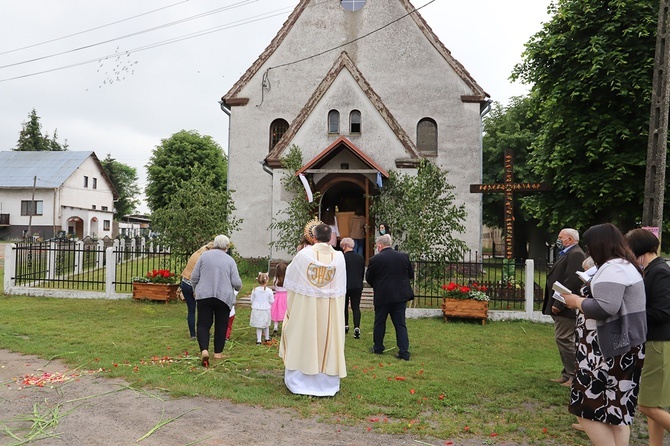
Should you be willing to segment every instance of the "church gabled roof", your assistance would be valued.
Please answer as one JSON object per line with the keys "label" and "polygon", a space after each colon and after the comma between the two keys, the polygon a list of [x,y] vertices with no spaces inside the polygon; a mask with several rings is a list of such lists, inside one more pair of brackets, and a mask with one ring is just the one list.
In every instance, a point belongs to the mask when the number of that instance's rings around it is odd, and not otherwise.
{"label": "church gabled roof", "polygon": [[[222,98],[223,103],[229,105],[237,105],[246,104],[249,98],[240,98],[236,96],[258,72],[284,40],[289,33],[300,16],[312,0],[301,0],[289,16],[278,33],[257,59]],[[489,95],[478,84],[462,64],[455,59],[435,34],[427,23],[409,0],[394,0],[399,1],[424,35],[465,83],[472,89],[473,95],[461,98],[467,102],[484,102]]]}
{"label": "church gabled roof", "polygon": [[288,146],[307,119],[343,69],[348,71],[374,106],[405,149],[410,159],[418,159],[422,158],[416,147],[409,136],[399,124],[377,94],[363,76],[346,52],[342,52],[307,102],[279,141],[268,155],[266,161],[270,167],[277,167],[281,165],[279,159],[282,153]]}
{"label": "church gabled roof", "polygon": [[319,165],[326,161],[331,156],[336,154],[336,152],[344,148],[348,149],[352,153],[371,168],[379,172],[383,176],[387,178],[388,176],[388,172],[376,163],[346,137],[341,136],[329,146],[302,167],[296,172],[296,175],[300,174],[311,168]]}

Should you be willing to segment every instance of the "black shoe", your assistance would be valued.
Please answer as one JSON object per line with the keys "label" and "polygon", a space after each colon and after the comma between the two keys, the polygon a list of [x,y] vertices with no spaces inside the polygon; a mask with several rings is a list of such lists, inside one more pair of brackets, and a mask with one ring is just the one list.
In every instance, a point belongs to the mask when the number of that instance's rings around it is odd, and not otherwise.
{"label": "black shoe", "polygon": [[409,361],[409,355],[408,357],[404,357],[399,354],[396,354],[394,357],[397,359],[407,361]]}
{"label": "black shoe", "polygon": [[349,328],[349,327],[347,324],[345,327],[345,334],[348,334]]}
{"label": "black shoe", "polygon": [[383,351],[379,352],[375,351],[373,346],[369,350],[370,353],[376,354],[380,355],[383,354]]}
{"label": "black shoe", "polygon": [[272,335],[275,336],[277,336],[278,335],[278,331],[277,330],[273,330],[273,331]]}
{"label": "black shoe", "polygon": [[360,339],[360,329],[357,327],[355,327],[354,332],[354,338],[356,339]]}

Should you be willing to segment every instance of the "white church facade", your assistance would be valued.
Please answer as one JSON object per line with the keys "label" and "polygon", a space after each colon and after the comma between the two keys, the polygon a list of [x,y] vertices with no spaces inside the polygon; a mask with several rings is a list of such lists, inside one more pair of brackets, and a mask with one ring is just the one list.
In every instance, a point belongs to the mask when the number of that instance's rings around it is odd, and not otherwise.
{"label": "white church facade", "polygon": [[233,237],[237,251],[244,257],[290,258],[294,253],[271,252],[269,246],[275,234],[267,228],[292,199],[280,185],[285,173],[279,160],[294,144],[301,149],[304,165],[301,170],[321,196],[321,211],[337,208],[343,220],[357,209],[363,210],[368,223],[366,258],[371,255],[375,221],[369,210],[370,196],[378,193],[378,177],[387,177],[390,170],[413,174],[422,158],[430,159],[448,172],[448,181],[454,185],[457,204],[465,203],[467,232],[458,236],[473,250],[481,250],[481,195],[469,193],[469,184],[481,183],[482,149],[482,113],[488,104],[488,95],[440,41],[409,0],[301,0],[264,52],[222,98],[222,105],[230,116],[228,181],[236,207],[236,216],[245,220]]}

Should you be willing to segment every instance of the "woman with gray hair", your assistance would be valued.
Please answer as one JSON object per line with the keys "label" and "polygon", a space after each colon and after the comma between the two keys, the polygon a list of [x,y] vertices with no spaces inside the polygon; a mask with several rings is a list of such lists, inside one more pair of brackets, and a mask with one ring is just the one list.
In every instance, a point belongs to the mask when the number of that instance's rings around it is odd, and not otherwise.
{"label": "woman with gray hair", "polygon": [[197,338],[201,352],[202,366],[209,367],[209,347],[210,329],[214,323],[214,357],[220,360],[225,344],[225,339],[231,307],[235,304],[237,291],[241,289],[242,283],[235,260],[227,252],[230,242],[229,238],[224,235],[219,235],[214,239],[212,249],[203,253],[198,260],[191,276],[191,282],[194,290],[197,307]]}

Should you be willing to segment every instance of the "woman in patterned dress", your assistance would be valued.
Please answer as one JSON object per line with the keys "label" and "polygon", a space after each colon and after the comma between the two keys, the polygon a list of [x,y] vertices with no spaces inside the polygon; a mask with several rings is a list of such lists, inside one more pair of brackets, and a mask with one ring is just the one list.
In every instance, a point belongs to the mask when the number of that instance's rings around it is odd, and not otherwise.
{"label": "woman in patterned dress", "polygon": [[637,404],[640,376],[644,358],[644,344],[646,337],[645,293],[640,269],[622,234],[614,225],[607,223],[592,227],[584,233],[583,240],[598,269],[585,288],[582,296],[571,294],[562,294],[568,306],[579,310],[576,327],[576,370],[571,389],[569,411],[576,416],[593,444],[597,446],[624,446],[629,444],[630,430]]}

